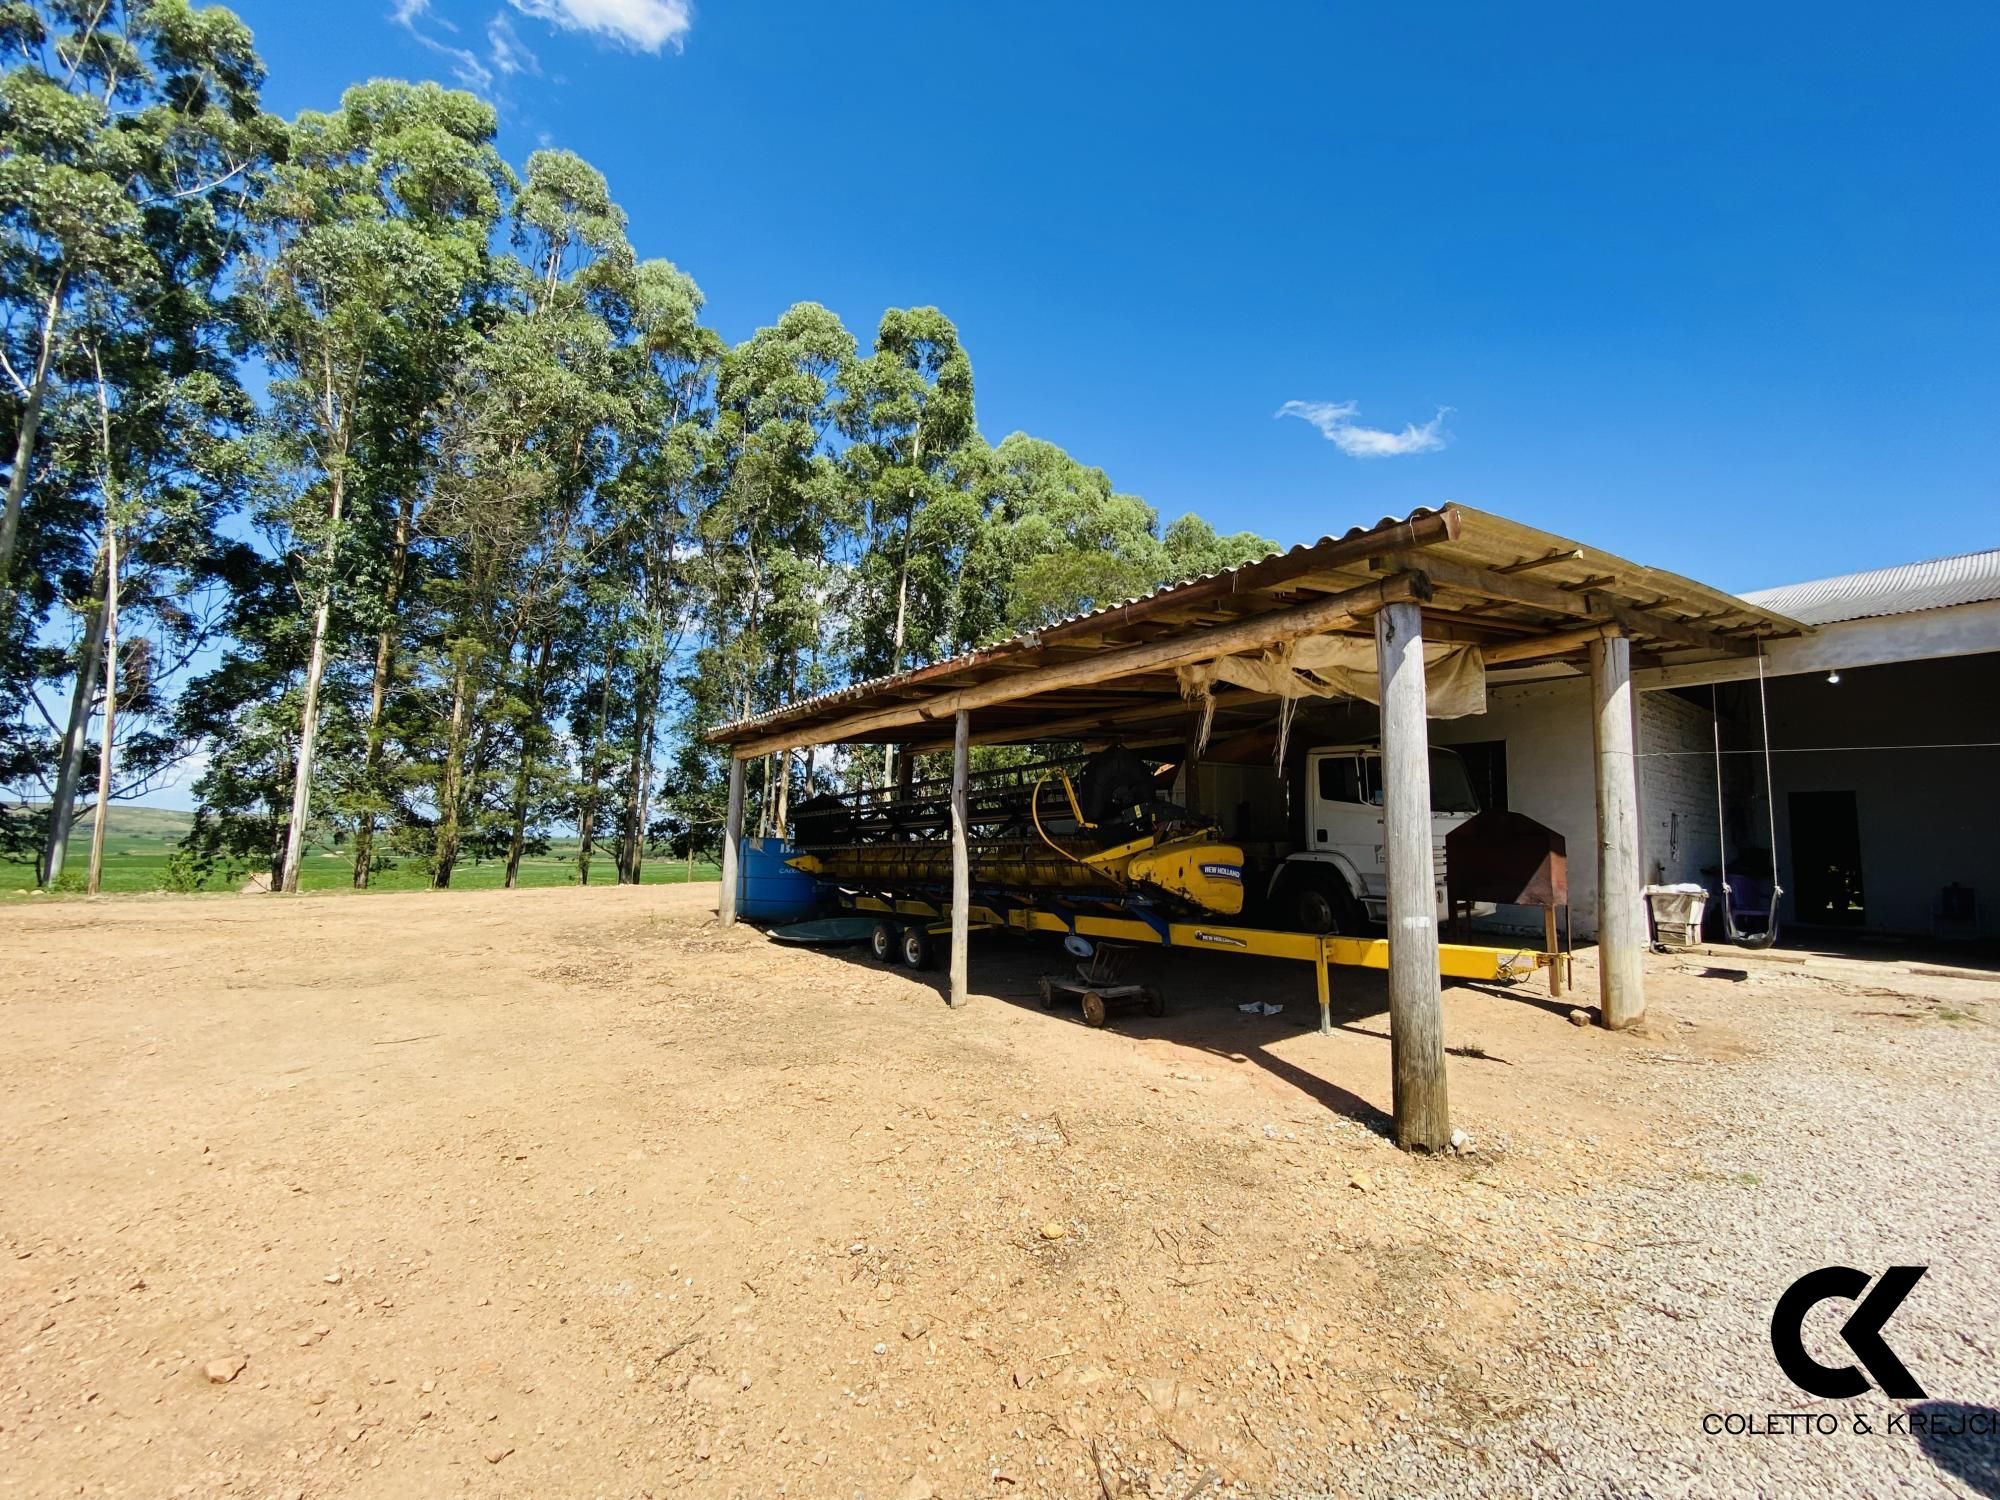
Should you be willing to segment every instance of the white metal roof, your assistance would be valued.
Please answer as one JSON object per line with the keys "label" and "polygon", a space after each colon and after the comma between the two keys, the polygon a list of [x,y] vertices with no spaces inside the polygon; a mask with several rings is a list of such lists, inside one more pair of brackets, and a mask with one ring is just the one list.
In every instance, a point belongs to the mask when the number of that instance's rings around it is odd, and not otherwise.
{"label": "white metal roof", "polygon": [[1816,625],[1941,609],[2000,598],[2000,549],[1992,549],[1741,594],[1745,601],[1806,624]]}

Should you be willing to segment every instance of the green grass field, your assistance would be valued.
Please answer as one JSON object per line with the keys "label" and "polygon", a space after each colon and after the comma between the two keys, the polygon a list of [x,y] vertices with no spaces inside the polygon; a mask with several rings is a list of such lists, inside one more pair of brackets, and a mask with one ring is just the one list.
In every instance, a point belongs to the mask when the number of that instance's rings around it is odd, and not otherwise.
{"label": "green grass field", "polygon": [[[153,892],[163,889],[167,862],[189,825],[190,815],[169,810],[117,807],[108,823],[103,888],[107,893]],[[575,885],[577,842],[556,841],[547,855],[524,859],[518,884],[522,887]],[[308,891],[352,891],[352,862],[345,852],[315,851],[308,858],[300,884]],[[452,890],[498,889],[504,882],[503,862],[462,862],[453,873]],[[377,867],[369,891],[400,891],[428,888],[426,873],[407,863],[398,863],[385,871]],[[649,856],[643,867],[643,884],[675,884],[689,879],[689,866],[685,860]],[[0,861],[0,893],[26,892],[34,887],[33,864]],[[87,825],[69,846],[65,875],[80,882],[89,869],[90,839]],[[615,884],[615,873],[608,849],[593,858],[593,883]],[[720,878],[716,864],[698,859],[693,866],[693,880],[710,881]],[[218,881],[210,889],[234,889]]]}

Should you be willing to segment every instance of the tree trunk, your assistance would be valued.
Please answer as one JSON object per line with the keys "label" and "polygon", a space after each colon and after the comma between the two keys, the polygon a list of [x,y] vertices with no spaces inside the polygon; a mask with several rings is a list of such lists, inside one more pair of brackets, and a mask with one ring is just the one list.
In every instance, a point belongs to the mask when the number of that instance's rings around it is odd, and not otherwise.
{"label": "tree trunk", "polygon": [[22,510],[57,341],[56,330],[66,273],[59,273],[54,288],[46,306],[34,376],[25,395],[3,514],[0,518],[0,599],[11,593],[8,584]]}
{"label": "tree trunk", "polygon": [[642,662],[635,686],[632,753],[628,765],[628,790],[619,857],[619,883],[640,884],[649,803],[661,664],[654,652],[656,643],[649,643],[647,658]]}
{"label": "tree trunk", "polygon": [[[385,622],[378,639],[372,686],[362,781],[365,795],[372,795],[382,753],[382,720],[394,666],[394,643],[398,604],[406,573],[409,542],[415,510],[414,496],[406,496],[399,507],[392,564],[385,592]],[[364,809],[356,835],[352,884],[355,889],[365,889],[369,883],[376,813],[373,807]]]}
{"label": "tree trunk", "polygon": [[[116,714],[117,621],[118,603],[118,557],[116,529],[107,514],[106,531],[106,556],[105,645],[103,661],[103,707],[98,781],[87,890],[94,897],[101,889],[103,855],[114,766],[114,745]],[[107,492],[107,512],[110,508],[110,497]]]}
{"label": "tree trunk", "polygon": [[614,619],[611,640],[611,655],[602,676],[599,712],[586,759],[586,788],[579,812],[579,837],[578,870],[580,884],[588,886],[595,839],[595,826],[601,790],[603,740],[607,731],[611,686],[616,667],[618,622]]}
{"label": "tree trunk", "polygon": [[456,669],[445,759],[439,786],[439,818],[434,854],[432,884],[434,889],[447,889],[458,854],[461,821],[462,773],[467,746],[467,668],[461,660]]}
{"label": "tree trunk", "polygon": [[520,761],[517,771],[512,810],[512,828],[504,884],[507,889],[515,888],[525,848],[525,832],[531,787],[534,754],[542,729],[542,703],[553,642],[553,632],[542,640],[530,678],[529,713],[522,730]]}
{"label": "tree trunk", "polygon": [[[74,824],[76,789],[81,777],[83,757],[87,744],[88,721],[94,702],[108,616],[105,601],[101,595],[89,616],[76,667],[76,675],[51,807],[47,842],[43,860],[42,881],[52,886],[62,873],[66,862],[66,849]],[[105,559],[101,552],[98,562],[100,590]]]}
{"label": "tree trunk", "polygon": [[343,516],[346,459],[349,440],[348,421],[336,405],[329,362],[323,393],[323,406],[328,425],[335,438],[336,456],[328,475],[330,486],[328,524],[323,563],[325,575],[314,617],[312,645],[308,666],[281,889],[287,893],[297,893],[305,847],[318,726],[319,695],[325,669],[340,527]]}

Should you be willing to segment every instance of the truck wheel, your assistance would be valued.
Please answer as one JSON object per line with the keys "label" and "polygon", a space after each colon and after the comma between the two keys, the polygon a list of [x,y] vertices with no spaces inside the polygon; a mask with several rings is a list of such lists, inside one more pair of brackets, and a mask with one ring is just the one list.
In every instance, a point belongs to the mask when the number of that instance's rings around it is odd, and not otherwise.
{"label": "truck wheel", "polygon": [[1343,882],[1336,877],[1301,880],[1292,892],[1291,911],[1297,930],[1317,934],[1352,934],[1358,932],[1361,924],[1357,904]]}
{"label": "truck wheel", "polygon": [[931,968],[934,958],[934,946],[930,934],[921,924],[913,923],[903,929],[900,941],[900,956],[903,963],[913,970],[922,971]]}
{"label": "truck wheel", "polygon": [[869,941],[870,954],[878,961],[887,964],[895,964],[898,960],[898,932],[896,926],[886,920],[878,920],[871,929]]}

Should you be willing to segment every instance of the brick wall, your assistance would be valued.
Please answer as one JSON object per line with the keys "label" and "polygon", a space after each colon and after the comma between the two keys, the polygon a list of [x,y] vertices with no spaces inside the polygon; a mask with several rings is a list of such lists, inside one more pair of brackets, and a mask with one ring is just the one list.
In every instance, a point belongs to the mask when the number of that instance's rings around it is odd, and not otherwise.
{"label": "brick wall", "polygon": [[1668,691],[1638,693],[1639,796],[1643,855],[1642,876],[1647,883],[1693,882],[1713,886],[1716,877],[1701,872],[1718,864],[1718,841],[1711,718],[1708,710]]}

